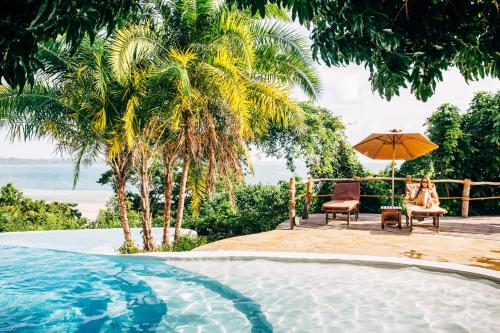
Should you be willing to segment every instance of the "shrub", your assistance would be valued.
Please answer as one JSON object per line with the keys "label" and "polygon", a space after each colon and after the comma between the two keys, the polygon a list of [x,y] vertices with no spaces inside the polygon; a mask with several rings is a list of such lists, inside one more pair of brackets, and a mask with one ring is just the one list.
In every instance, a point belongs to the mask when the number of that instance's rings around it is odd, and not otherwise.
{"label": "shrub", "polygon": [[130,241],[131,242],[124,242],[121,247],[120,247],[117,249],[120,254],[135,254],[143,252],[134,242]]}
{"label": "shrub", "polygon": [[162,245],[158,247],[156,251],[161,252],[181,252],[190,251],[196,248],[204,245],[208,243],[207,237],[203,236],[181,235],[175,245]]}
{"label": "shrub", "polygon": [[[97,229],[108,228],[121,228],[121,224],[118,206],[118,200],[116,196],[113,196],[106,204],[106,208],[100,210],[96,219],[96,220],[89,225],[89,228]],[[129,224],[130,227],[141,227],[142,225],[140,215],[140,213],[135,210],[131,208],[130,202],[127,202],[127,209]]]}
{"label": "shrub", "polygon": [[247,185],[245,184],[236,186],[234,191],[236,208],[235,213],[231,210],[228,192],[219,193],[202,205],[199,218],[188,217],[184,226],[197,231],[198,235],[207,236],[208,241],[215,241],[225,238],[273,230],[288,217],[288,185],[285,181],[277,185]]}
{"label": "shrub", "polygon": [[82,218],[80,213],[76,208],[76,204],[54,202],[48,203],[43,200],[34,200],[24,197],[21,191],[16,189],[10,182],[0,189],[0,232],[24,231],[43,230],[78,229],[87,227],[90,223],[86,218]]}

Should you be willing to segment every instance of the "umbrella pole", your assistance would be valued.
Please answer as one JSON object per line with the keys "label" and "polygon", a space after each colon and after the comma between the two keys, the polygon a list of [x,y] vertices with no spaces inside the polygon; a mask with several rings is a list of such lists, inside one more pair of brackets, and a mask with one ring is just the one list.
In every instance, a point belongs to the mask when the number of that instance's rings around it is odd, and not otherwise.
{"label": "umbrella pole", "polygon": [[392,146],[393,150],[392,159],[392,189],[391,202],[391,206],[394,206],[394,182],[395,164],[395,135],[393,135]]}
{"label": "umbrella pole", "polygon": [[391,201],[393,207],[394,205],[394,178],[395,166],[395,162],[393,158],[392,165],[392,192]]}

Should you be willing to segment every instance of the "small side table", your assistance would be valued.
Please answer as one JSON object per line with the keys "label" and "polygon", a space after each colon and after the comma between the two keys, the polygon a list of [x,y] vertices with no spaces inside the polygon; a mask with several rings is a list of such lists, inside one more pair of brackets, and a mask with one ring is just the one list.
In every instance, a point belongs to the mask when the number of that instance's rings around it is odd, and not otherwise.
{"label": "small side table", "polygon": [[381,226],[383,230],[385,228],[385,224],[397,224],[399,229],[401,229],[401,218],[402,216],[401,207],[397,206],[381,206]]}

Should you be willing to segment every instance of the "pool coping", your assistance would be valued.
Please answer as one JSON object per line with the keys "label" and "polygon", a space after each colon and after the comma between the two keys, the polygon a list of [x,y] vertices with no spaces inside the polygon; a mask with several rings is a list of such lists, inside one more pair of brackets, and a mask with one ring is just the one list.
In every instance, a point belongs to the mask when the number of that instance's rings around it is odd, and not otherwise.
{"label": "pool coping", "polygon": [[339,263],[390,268],[396,268],[415,267],[430,271],[446,273],[453,273],[468,277],[486,279],[496,283],[500,285],[500,271],[497,271],[479,267],[447,262],[439,262],[421,259],[401,258],[396,257],[343,254],[313,253],[303,252],[270,252],[248,251],[235,251],[218,250],[214,251],[167,252],[144,253],[126,256],[132,256],[151,259],[172,261],[187,260],[256,260],[260,259],[287,262]]}

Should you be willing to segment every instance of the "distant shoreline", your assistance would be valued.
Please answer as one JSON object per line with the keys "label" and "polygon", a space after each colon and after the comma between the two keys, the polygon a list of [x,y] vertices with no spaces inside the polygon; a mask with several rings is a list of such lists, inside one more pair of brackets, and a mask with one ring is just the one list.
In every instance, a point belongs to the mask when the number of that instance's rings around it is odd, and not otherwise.
{"label": "distant shoreline", "polygon": [[[73,161],[70,159],[60,159],[56,158],[46,159],[33,159],[10,157],[6,158],[4,157],[0,157],[0,165],[14,165],[18,164],[23,165],[34,165],[38,164],[55,165],[64,165],[73,164]],[[390,161],[382,161],[372,161],[368,162],[360,161],[361,164],[367,169],[373,172],[377,172],[382,170],[389,165]],[[255,159],[254,163],[268,164],[269,163],[275,163],[279,161],[278,159],[274,160],[270,160],[264,159],[259,162],[259,159]],[[97,161],[92,165],[107,165],[102,161]]]}
{"label": "distant shoreline", "polygon": [[[59,159],[55,158],[51,159],[35,159],[17,158],[13,157],[5,158],[1,158],[0,156],[0,164],[6,164],[10,165],[15,164],[22,164],[26,165],[33,164],[73,164],[73,161],[70,159]],[[104,163],[99,161],[95,161],[97,162],[93,164],[102,165],[106,164]]]}

